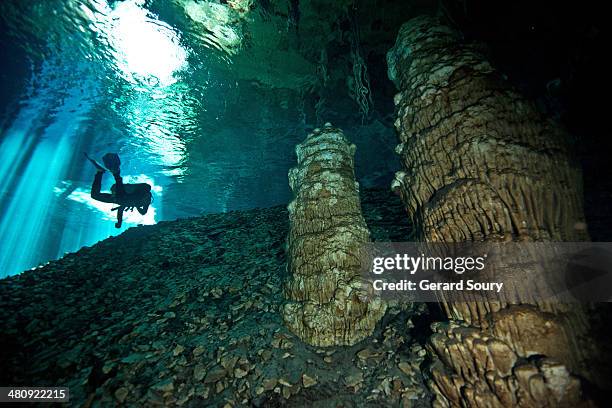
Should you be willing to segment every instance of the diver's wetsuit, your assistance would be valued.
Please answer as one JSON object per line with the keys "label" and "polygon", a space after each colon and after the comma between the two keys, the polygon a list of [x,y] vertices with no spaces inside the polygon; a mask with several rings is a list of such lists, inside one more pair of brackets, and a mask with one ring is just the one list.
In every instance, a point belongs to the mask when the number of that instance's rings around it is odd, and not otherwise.
{"label": "diver's wetsuit", "polygon": [[101,184],[104,171],[97,171],[94,178],[91,189],[91,197],[96,200],[102,202],[118,204],[117,211],[117,220],[116,227],[120,228],[122,223],[123,213],[126,208],[136,207],[139,213],[143,215],[147,213],[151,198],[150,192],[150,188],[146,191],[142,190],[131,194],[127,192],[121,176],[118,172],[113,174],[115,181],[115,185],[110,189],[115,191],[112,193],[101,193]]}

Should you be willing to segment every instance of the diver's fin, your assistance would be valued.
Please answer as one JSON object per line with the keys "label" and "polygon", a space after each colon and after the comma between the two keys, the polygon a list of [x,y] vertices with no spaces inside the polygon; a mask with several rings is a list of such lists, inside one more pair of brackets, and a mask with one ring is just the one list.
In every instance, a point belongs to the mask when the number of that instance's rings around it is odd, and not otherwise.
{"label": "diver's fin", "polygon": [[98,162],[93,159],[85,152],[84,153],[85,157],[96,167],[97,171],[105,172],[107,170],[102,166],[98,163]]}

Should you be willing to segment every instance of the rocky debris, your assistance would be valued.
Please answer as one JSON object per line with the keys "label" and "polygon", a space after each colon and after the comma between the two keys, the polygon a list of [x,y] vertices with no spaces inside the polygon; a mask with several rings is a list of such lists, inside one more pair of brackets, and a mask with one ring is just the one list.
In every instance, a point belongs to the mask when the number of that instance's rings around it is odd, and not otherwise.
{"label": "rocky debris", "polygon": [[156,384],[151,388],[154,390],[163,393],[167,393],[173,391],[174,387],[173,380],[169,378],[161,381]]}
{"label": "rocky debris", "polygon": [[302,377],[302,383],[305,388],[308,388],[313,386],[317,384],[317,380],[313,378],[306,374],[303,374]]}
{"label": "rocky debris", "polygon": [[407,362],[400,362],[398,365],[398,367],[403,373],[407,375],[411,375],[412,373],[412,366]]}
{"label": "rocky debris", "polygon": [[348,374],[345,378],[345,383],[347,387],[351,387],[355,389],[356,391],[357,387],[364,381],[363,372],[360,370],[356,370],[352,373]]}
{"label": "rocky debris", "polygon": [[199,364],[194,367],[193,377],[194,375],[194,380],[197,382],[201,382],[204,378],[205,377],[207,372],[205,367],[203,364]]}
{"label": "rocky debris", "polygon": [[117,389],[114,394],[117,399],[117,400],[119,403],[123,403],[128,395],[129,394],[129,390],[128,389],[124,387],[121,387]]}
{"label": "rocky debris", "polygon": [[[287,211],[282,207],[218,214],[136,228],[35,270],[0,281],[0,328],[0,384],[69,385],[72,403],[76,406],[217,406],[362,406],[365,400],[374,406],[397,406],[410,395],[417,406],[430,406],[430,397],[419,369],[422,360],[407,325],[409,319],[423,312],[422,305],[388,316],[384,327],[377,327],[371,337],[351,347],[311,347],[285,329],[279,311],[283,300],[282,287],[286,259],[284,245],[287,232]],[[373,232],[372,240],[385,240],[409,231],[399,199],[383,189],[361,191],[364,216]],[[407,375],[397,367],[403,361],[417,364]],[[366,348],[369,354],[364,362],[356,355]]]}
{"label": "rocky debris", "polygon": [[176,356],[180,355],[185,349],[183,346],[179,345],[178,345],[174,348],[173,353],[173,355]]}

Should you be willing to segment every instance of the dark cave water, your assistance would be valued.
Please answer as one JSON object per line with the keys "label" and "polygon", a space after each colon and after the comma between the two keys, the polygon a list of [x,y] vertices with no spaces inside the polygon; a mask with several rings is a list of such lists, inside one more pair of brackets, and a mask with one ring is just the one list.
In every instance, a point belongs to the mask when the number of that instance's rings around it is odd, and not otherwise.
{"label": "dark cave water", "polygon": [[[259,6],[251,12],[220,3],[185,0],[173,2],[128,0],[124,2],[89,0],[77,1],[47,0],[34,2],[5,1],[0,4],[3,57],[0,144],[0,236],[0,277],[14,274],[138,225],[200,214],[275,205],[289,201],[287,171],[295,162],[294,147],[316,123],[303,96],[316,80],[309,71],[300,76],[261,75],[257,57],[250,63],[253,38],[265,39],[266,15]],[[120,154],[125,182],[146,182],[153,186],[154,201],[145,217],[134,211],[126,214],[122,229],[114,229],[111,205],[90,199],[89,192],[95,169],[83,158],[83,151],[99,159],[108,151]],[[364,185],[387,183],[398,164],[382,157],[392,157],[395,136],[388,119],[372,116],[365,122],[349,119],[346,132],[358,145],[357,172]],[[282,72],[293,72],[301,60],[274,63]],[[353,101],[343,108],[348,118],[356,109]],[[113,182],[109,174],[103,181],[103,190],[107,190]],[[338,117],[336,110],[325,117]]]}

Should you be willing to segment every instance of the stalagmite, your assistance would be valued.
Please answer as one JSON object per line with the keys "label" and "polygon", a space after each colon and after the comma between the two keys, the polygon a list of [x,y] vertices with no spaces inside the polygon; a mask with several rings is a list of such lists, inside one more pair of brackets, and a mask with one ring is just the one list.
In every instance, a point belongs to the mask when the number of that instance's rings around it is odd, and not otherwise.
{"label": "stalagmite", "polygon": [[[588,239],[583,215],[580,171],[572,160],[566,133],[552,122],[541,116],[536,107],[519,94],[485,59],[476,48],[462,43],[461,34],[430,17],[419,17],[408,22],[400,30],[396,44],[388,54],[389,75],[400,91],[394,98],[398,114],[396,124],[401,144],[396,148],[404,168],[397,174],[392,187],[402,198],[422,240],[432,242],[492,241],[576,241]],[[588,344],[579,341],[587,329],[584,313],[579,307],[555,304],[511,305],[500,302],[466,302],[442,304],[451,322],[436,325],[428,348],[434,358],[431,387],[437,395],[436,406],[568,406],[580,400],[580,384],[572,372],[587,375],[584,365]]]}
{"label": "stalagmite", "polygon": [[358,192],[358,184],[355,180],[353,159],[356,147],[348,142],[341,130],[328,124],[322,129],[316,129],[296,149],[298,165],[289,171],[289,182],[295,198],[289,205],[290,228],[288,240],[288,269],[290,276],[285,287],[285,295],[288,301],[283,310],[283,316],[286,326],[306,342],[316,346],[352,345],[371,334],[375,325],[385,312],[386,304],[367,291],[372,285],[365,285],[360,274],[363,244],[369,241],[369,231],[362,215]]}

